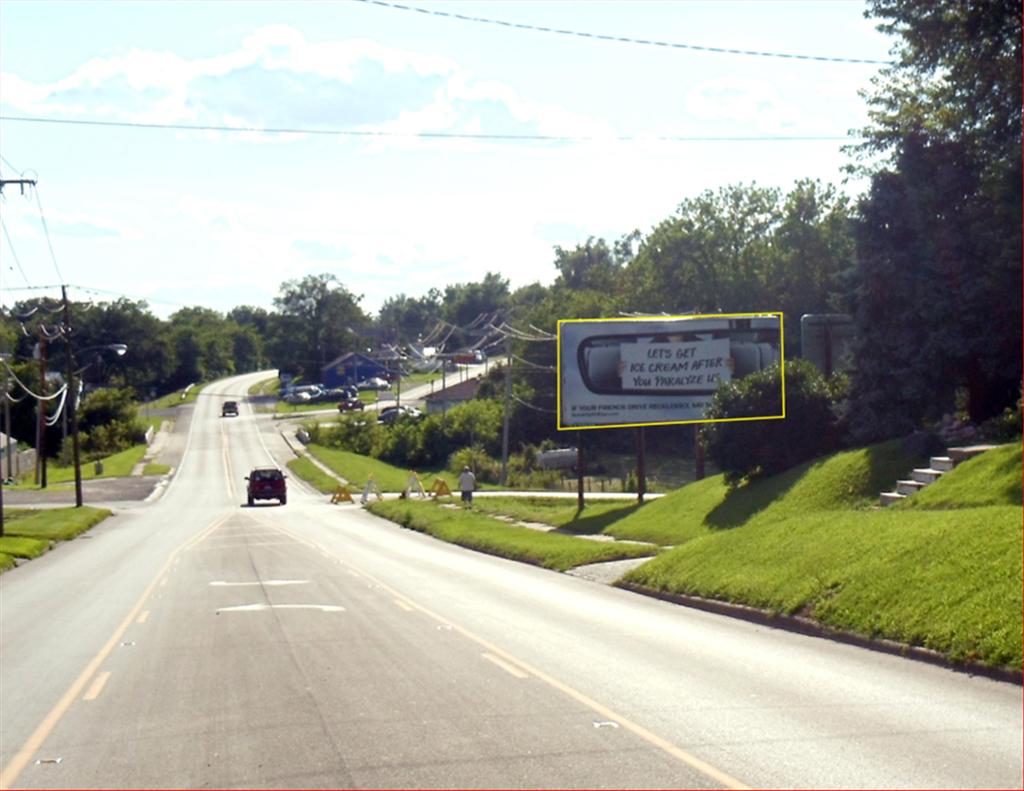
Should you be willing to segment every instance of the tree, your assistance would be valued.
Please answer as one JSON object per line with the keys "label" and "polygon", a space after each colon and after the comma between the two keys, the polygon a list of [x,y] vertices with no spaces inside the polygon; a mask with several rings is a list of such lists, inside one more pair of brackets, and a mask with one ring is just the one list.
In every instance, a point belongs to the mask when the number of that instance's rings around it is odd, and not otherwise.
{"label": "tree", "polygon": [[680,204],[675,216],[662,222],[642,241],[636,256],[627,269],[628,301],[634,308],[649,312],[681,313],[690,311],[705,312],[771,310],[768,269],[771,231],[779,220],[779,191],[755,186],[732,185],[715,192],[707,191]]}
{"label": "tree", "polygon": [[279,296],[274,299],[274,305],[279,310],[281,320],[275,325],[270,351],[272,362],[281,369],[300,372],[311,381],[319,381],[321,370],[331,359],[358,346],[358,341],[369,318],[358,305],[363,296],[353,295],[333,274],[320,274],[282,283]]}
{"label": "tree", "polygon": [[441,317],[443,309],[440,290],[431,289],[427,295],[417,298],[412,298],[402,294],[386,299],[378,313],[378,324],[385,336],[395,343],[415,343],[433,327]]}
{"label": "tree", "polygon": [[496,273],[488,272],[480,282],[450,285],[445,288],[443,303],[443,319],[458,327],[466,327],[481,316],[501,311],[507,307],[510,294],[509,289],[509,281]]}
{"label": "tree", "polygon": [[748,418],[783,414],[782,367],[776,365],[721,386],[715,394],[705,416],[720,421],[703,425],[700,431],[709,456],[722,471],[728,484],[734,486],[746,479],[777,474],[798,464],[838,449],[842,434],[840,424],[833,410],[841,382],[826,380],[814,365],[804,360],[792,360],[785,363],[785,418],[752,420]]}
{"label": "tree", "polygon": [[851,414],[857,439],[868,440],[900,433],[954,409],[957,390],[966,393],[968,414],[980,422],[1014,403],[1021,381],[1021,68],[1020,3],[997,1],[967,3],[945,0],[924,4],[887,0],[873,0],[868,14],[884,20],[881,30],[901,37],[895,65],[880,72],[869,100],[872,125],[865,131],[867,141],[856,150],[873,186],[860,204],[856,234],[857,264],[854,303],[859,334]]}
{"label": "tree", "polygon": [[219,311],[197,306],[181,309],[170,316],[170,335],[177,354],[177,368],[170,377],[174,388],[207,381],[235,373],[234,345],[227,321]]}

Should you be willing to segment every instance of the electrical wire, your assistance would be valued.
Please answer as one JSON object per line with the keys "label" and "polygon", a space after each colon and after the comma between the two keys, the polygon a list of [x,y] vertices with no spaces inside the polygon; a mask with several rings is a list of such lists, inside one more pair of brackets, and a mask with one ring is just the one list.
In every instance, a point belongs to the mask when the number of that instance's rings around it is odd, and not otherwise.
{"label": "electrical wire", "polygon": [[11,235],[1,216],[0,219],[0,227],[3,231],[13,258],[21,275],[27,286],[29,286],[29,282],[22,267],[19,259],[14,247]]}
{"label": "electrical wire", "polygon": [[45,216],[39,195],[38,185],[34,191],[42,225],[52,261],[58,277],[59,282],[62,284],[65,282],[57,262],[52,243]]}
{"label": "electrical wire", "polygon": [[59,394],[61,399],[52,417],[47,417],[43,419],[47,427],[52,427],[58,423],[62,415],[66,403],[68,388],[66,384],[55,395]]}
{"label": "electrical wire", "polygon": [[372,138],[508,141],[559,142],[814,142],[843,141],[852,142],[863,141],[865,137],[848,134],[838,135],[759,135],[737,136],[694,135],[611,135],[607,136],[442,132],[404,132],[376,130],[293,128],[134,122],[44,118],[36,116],[18,116],[0,115],[0,121],[106,127],[187,131],[212,131],[242,133],[341,136]]}
{"label": "electrical wire", "polygon": [[0,358],[0,361],[10,377],[30,396],[39,401],[50,401],[60,396],[63,391],[68,387],[65,383],[60,390],[51,395],[45,396],[36,393],[21,381],[5,359]]}
{"label": "electrical wire", "polygon": [[556,410],[549,409],[536,406],[525,401],[513,394],[511,397],[514,401],[523,406],[536,411],[549,414],[557,414]]}
{"label": "electrical wire", "polygon": [[508,28],[570,36],[610,42],[678,49],[720,54],[751,56],[835,63],[885,65],[893,65],[891,61],[859,58],[853,58],[786,53],[697,45],[649,39],[640,39],[624,36],[556,28],[467,15],[430,8],[411,6],[380,0],[359,0],[359,2],[392,10],[409,11],[434,16]]}

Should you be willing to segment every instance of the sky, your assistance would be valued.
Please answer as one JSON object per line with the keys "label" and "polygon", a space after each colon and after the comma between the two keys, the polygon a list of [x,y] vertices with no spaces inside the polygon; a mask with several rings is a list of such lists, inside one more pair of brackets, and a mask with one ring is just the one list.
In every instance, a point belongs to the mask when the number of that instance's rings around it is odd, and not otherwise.
{"label": "sky", "polygon": [[[0,198],[0,303],[57,294],[63,282],[74,300],[144,299],[158,317],[195,304],[224,312],[243,304],[271,309],[283,282],[332,273],[372,316],[388,298],[479,280],[489,271],[507,278],[512,288],[555,280],[555,247],[571,248],[591,237],[614,240],[636,229],[646,235],[688,198],[738,182],[789,189],[798,178],[820,179],[856,196],[865,186],[845,180],[846,146],[868,119],[862,96],[881,64],[708,51],[697,47],[886,62],[894,42],[877,31],[858,0],[559,1],[247,2],[120,2],[1,0],[0,16],[0,179],[36,179],[25,195],[9,183]],[[617,41],[578,35],[588,33],[634,39]]]}

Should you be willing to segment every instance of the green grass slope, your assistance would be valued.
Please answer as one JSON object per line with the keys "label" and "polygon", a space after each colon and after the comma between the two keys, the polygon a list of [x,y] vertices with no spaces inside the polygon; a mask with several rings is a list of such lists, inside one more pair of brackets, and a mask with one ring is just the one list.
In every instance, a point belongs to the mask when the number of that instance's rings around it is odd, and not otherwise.
{"label": "green grass slope", "polygon": [[[751,605],[783,613],[803,613],[831,626],[932,648],[955,659],[1019,668],[1021,664],[1022,552],[1019,450],[998,449],[983,455],[932,485],[929,500],[912,507],[882,510],[871,505],[878,492],[919,462],[905,457],[896,442],[843,453],[731,491],[717,478],[690,485],[609,527],[615,535],[677,544],[676,548],[629,573],[626,582],[661,591],[690,594]],[[963,492],[976,484],[988,494],[974,495],[963,508]]]}
{"label": "green grass slope", "polygon": [[658,551],[654,548],[611,542],[598,542],[559,533],[539,531],[507,524],[487,515],[451,504],[419,500],[385,500],[371,503],[368,508],[371,512],[414,530],[428,534],[445,541],[492,554],[562,571],[584,564],[648,556]]}
{"label": "green grass slope", "polygon": [[898,504],[899,508],[922,509],[942,509],[979,507],[993,505],[1022,505],[1021,460],[1021,444],[1015,443],[995,448],[958,465],[955,469],[943,475],[939,480]]}

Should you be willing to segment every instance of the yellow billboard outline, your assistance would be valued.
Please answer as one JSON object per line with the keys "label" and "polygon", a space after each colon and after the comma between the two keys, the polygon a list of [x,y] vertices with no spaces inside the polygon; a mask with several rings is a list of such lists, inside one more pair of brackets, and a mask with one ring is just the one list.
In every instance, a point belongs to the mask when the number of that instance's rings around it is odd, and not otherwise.
{"label": "yellow billboard outline", "polygon": [[[666,316],[662,315],[558,320],[556,331],[556,431],[582,431],[615,428],[638,428],[650,426],[685,425],[693,424],[739,422],[759,420],[786,419],[785,353],[784,330],[784,313],[780,311],[760,311],[756,312],[703,314]],[[726,318],[763,318],[776,315],[779,319],[780,341],[780,356],[782,415],[775,415],[732,418],[706,419],[614,424],[590,426],[562,426],[561,373],[561,325],[570,323],[623,322],[686,320]]]}

